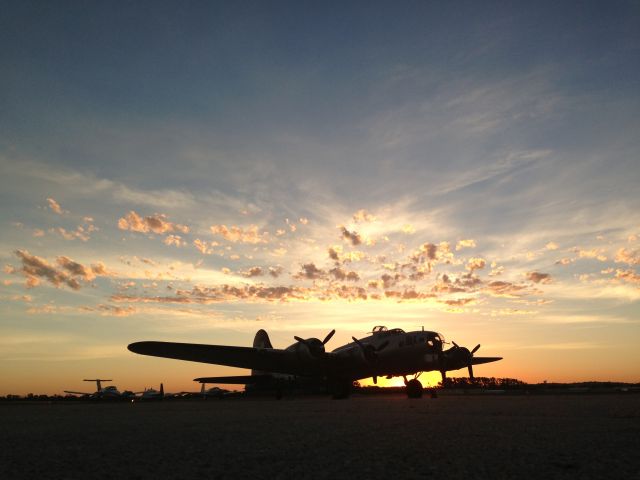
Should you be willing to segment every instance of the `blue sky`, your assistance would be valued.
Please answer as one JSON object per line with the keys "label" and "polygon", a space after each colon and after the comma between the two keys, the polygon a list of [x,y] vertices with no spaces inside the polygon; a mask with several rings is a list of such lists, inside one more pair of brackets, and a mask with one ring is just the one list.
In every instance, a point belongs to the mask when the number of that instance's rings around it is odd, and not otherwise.
{"label": "blue sky", "polygon": [[[480,2],[296,2],[140,3],[117,7],[112,4],[8,2],[0,23],[0,57],[4,66],[0,82],[0,223],[2,368],[11,380],[5,388],[22,393],[50,378],[46,388],[55,392],[97,369],[128,383],[171,381],[186,386],[194,375],[230,370],[135,357],[123,348],[130,341],[151,338],[248,345],[256,328],[268,328],[278,346],[288,346],[294,333],[319,336],[336,327],[335,346],[379,323],[411,330],[423,325],[467,345],[482,343],[484,353],[506,356],[483,373],[531,380],[638,379],[638,307],[640,298],[639,93],[640,7],[634,2],[585,2],[580,4]],[[174,368],[168,379],[158,372]]]}

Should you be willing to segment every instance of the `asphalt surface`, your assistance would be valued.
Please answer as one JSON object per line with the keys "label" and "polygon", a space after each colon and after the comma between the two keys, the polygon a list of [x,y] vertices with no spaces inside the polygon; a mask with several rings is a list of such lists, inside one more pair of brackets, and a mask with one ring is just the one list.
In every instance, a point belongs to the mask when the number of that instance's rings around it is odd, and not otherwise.
{"label": "asphalt surface", "polygon": [[6,402],[0,405],[0,479],[49,478],[117,478],[126,479],[161,478],[465,478],[640,478],[640,394],[616,394],[606,395],[510,396],[446,396],[409,400],[402,396],[358,396],[338,401],[323,397],[300,397],[278,401],[274,399],[244,399],[169,401],[154,403],[88,403],[72,402],[46,403]]}

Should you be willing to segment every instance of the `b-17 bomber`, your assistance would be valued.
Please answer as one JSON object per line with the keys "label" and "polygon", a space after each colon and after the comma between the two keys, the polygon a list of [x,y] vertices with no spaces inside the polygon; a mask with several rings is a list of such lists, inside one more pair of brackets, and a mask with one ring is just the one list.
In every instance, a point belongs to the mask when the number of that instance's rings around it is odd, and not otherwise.
{"label": "b-17 bomber", "polygon": [[417,377],[423,372],[440,371],[444,383],[447,372],[464,368],[468,368],[469,376],[473,380],[473,365],[499,361],[503,357],[477,357],[473,355],[481,348],[479,344],[471,350],[451,342],[451,348],[445,349],[447,343],[441,333],[425,330],[406,332],[400,328],[389,329],[383,326],[375,326],[369,336],[359,339],[354,337],[352,342],[327,352],[325,346],[335,334],[335,329],[328,333],[323,339],[294,337],[296,342],[284,349],[273,348],[266,331],[260,329],[256,334],[253,347],[214,345],[151,341],[136,342],[129,345],[127,349],[138,354],[252,369],[252,376],[204,377],[195,380],[205,383],[233,383],[244,384],[271,383],[276,384],[284,378],[310,378],[325,381],[334,398],[347,398],[354,381],[371,377],[376,384],[378,377],[403,377],[407,394],[411,398],[422,397],[423,387]]}

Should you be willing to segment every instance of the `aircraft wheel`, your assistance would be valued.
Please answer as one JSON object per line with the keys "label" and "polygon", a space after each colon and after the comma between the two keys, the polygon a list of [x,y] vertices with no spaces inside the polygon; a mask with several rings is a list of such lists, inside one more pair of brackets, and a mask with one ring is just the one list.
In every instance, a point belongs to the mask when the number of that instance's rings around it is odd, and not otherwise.
{"label": "aircraft wheel", "polygon": [[423,389],[422,385],[419,380],[415,379],[411,379],[413,380],[408,381],[406,385],[406,391],[408,398],[421,398],[423,394]]}
{"label": "aircraft wheel", "polygon": [[343,381],[335,381],[331,386],[331,390],[332,398],[337,400],[340,399],[346,399],[349,397],[351,390],[351,382]]}

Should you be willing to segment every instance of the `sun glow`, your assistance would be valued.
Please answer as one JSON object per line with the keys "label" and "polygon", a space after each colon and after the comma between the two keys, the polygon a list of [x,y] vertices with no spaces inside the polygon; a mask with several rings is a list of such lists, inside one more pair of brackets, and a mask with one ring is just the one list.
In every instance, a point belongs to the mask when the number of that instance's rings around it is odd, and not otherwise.
{"label": "sun glow", "polygon": [[[404,379],[401,377],[395,377],[388,379],[385,377],[379,377],[377,380],[377,384],[374,383],[372,378],[363,379],[359,381],[360,385],[364,386],[393,387],[404,387]],[[441,380],[440,372],[426,372],[418,377],[424,388],[429,388],[436,387]],[[408,376],[407,380],[413,379],[413,376]]]}

